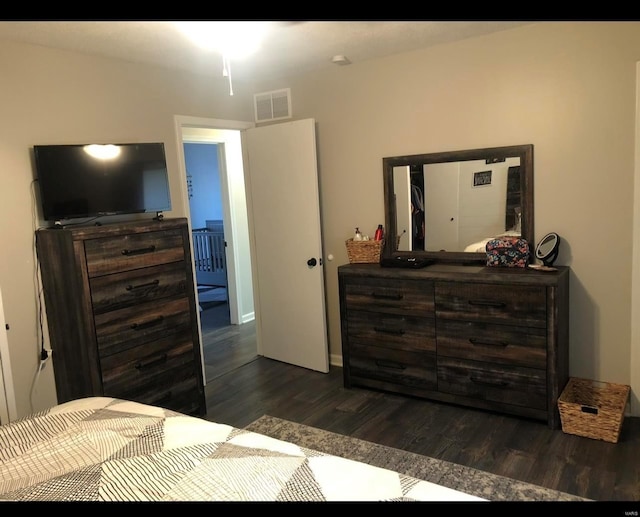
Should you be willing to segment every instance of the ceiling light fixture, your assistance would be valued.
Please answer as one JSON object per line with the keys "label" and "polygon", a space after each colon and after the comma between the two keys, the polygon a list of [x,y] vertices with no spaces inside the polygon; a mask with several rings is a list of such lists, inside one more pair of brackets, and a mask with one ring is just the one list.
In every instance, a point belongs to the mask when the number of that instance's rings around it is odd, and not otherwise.
{"label": "ceiling light fixture", "polygon": [[175,26],[198,46],[206,50],[212,50],[221,54],[223,67],[222,76],[228,78],[230,91],[230,95],[233,95],[230,63],[231,59],[242,59],[254,53],[258,50],[269,27],[269,22],[243,21],[187,21],[185,22],[174,22]]}

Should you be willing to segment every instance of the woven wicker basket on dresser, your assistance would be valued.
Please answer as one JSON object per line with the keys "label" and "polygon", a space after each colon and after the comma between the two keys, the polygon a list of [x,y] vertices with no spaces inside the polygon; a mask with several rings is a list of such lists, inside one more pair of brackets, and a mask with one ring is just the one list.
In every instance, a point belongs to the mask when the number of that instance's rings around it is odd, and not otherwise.
{"label": "woven wicker basket on dresser", "polygon": [[377,240],[355,241],[351,238],[346,241],[347,252],[350,263],[379,263],[384,240],[375,241]]}

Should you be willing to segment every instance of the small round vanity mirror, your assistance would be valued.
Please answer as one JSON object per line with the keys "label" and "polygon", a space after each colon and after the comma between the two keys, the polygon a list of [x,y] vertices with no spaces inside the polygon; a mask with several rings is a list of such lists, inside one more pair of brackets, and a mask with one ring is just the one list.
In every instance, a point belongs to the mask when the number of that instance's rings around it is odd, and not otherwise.
{"label": "small round vanity mirror", "polygon": [[560,241],[560,237],[555,233],[550,233],[543,237],[536,247],[535,252],[535,257],[543,261],[544,266],[551,267],[557,258]]}

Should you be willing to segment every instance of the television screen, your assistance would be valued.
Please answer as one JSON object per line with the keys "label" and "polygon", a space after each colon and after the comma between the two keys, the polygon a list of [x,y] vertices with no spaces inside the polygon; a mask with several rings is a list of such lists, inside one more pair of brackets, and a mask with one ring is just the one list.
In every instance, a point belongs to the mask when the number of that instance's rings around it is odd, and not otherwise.
{"label": "television screen", "polygon": [[67,219],[138,213],[169,211],[171,207],[167,168],[163,143],[127,143],[123,144],[59,145],[34,145],[35,162],[44,220],[57,221]]}

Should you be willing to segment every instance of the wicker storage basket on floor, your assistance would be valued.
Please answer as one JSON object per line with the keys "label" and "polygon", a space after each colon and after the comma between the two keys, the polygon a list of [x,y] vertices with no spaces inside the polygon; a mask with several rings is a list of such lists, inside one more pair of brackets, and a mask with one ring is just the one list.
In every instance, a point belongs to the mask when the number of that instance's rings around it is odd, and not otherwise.
{"label": "wicker storage basket on floor", "polygon": [[630,386],[576,378],[571,378],[558,399],[558,406],[560,414],[563,432],[576,435],[614,443],[618,442],[630,389]]}
{"label": "wicker storage basket on floor", "polygon": [[376,241],[377,240],[359,241],[355,241],[351,238],[346,241],[347,252],[350,263],[380,263],[380,255],[384,240]]}

